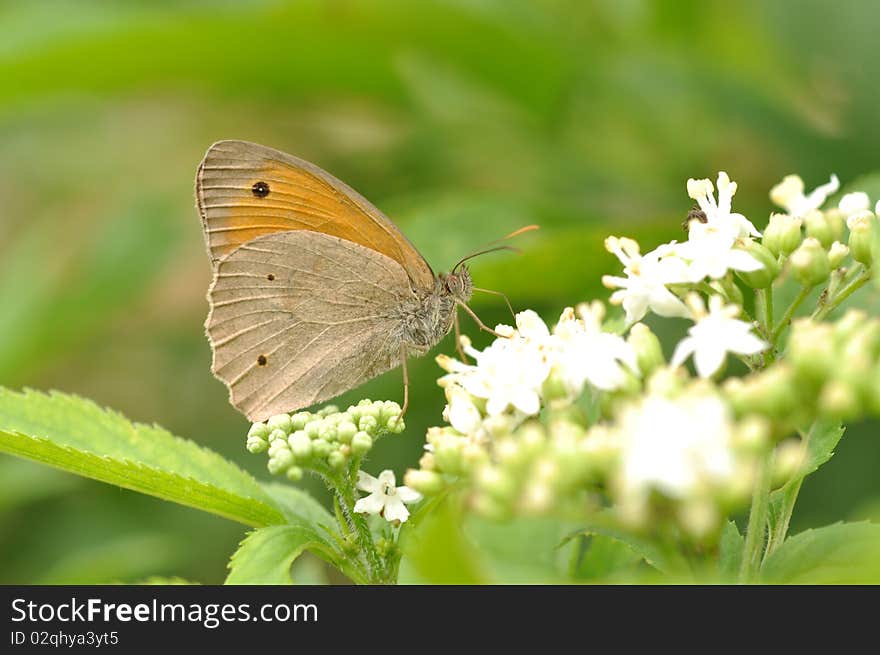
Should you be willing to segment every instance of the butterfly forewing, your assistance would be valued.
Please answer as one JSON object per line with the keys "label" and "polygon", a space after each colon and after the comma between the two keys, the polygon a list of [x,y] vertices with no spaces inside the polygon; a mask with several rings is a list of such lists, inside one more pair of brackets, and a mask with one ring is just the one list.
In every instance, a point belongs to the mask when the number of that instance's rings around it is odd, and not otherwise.
{"label": "butterfly forewing", "polygon": [[231,403],[254,421],[263,420],[274,414],[299,409],[333,397],[400,364],[400,309],[417,302],[406,273],[397,261],[360,245],[334,236],[307,231],[287,231],[255,238],[219,260],[209,293],[210,311],[206,326],[214,353],[213,372],[228,385]]}
{"label": "butterfly forewing", "polygon": [[238,247],[258,237],[285,231],[308,230],[334,236],[358,244],[389,257],[400,265],[417,288],[430,290],[434,282],[433,270],[415,248],[387,217],[358,193],[328,173],[310,163],[274,149],[243,141],[220,141],[210,147],[197,173],[196,195],[209,253],[215,266]]}

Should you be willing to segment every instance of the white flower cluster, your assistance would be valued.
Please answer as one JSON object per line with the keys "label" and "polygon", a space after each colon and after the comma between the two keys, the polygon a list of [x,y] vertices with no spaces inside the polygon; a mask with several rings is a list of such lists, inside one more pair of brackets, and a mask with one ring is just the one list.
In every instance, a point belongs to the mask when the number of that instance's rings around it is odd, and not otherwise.
{"label": "white flower cluster", "polygon": [[[742,288],[756,289],[756,304],[783,277],[802,285],[806,292],[837,274],[844,283],[860,284],[875,257],[873,235],[878,223],[866,193],[845,194],[836,209],[820,210],[829,196],[840,188],[837,177],[806,195],[801,178],[788,175],[769,195],[786,213],[772,214],[764,234],[731,206],[738,186],[722,171],[716,181],[689,179],[686,192],[697,204],[688,215],[687,240],[669,242],[643,254],[636,240],[609,236],[605,245],[623,264],[623,275],[603,277],[604,286],[614,290],[609,301],[624,308],[627,328],[621,332],[604,328],[605,308],[601,301],[565,309],[552,329],[532,310],[516,314],[514,326],[498,325],[499,338],[480,351],[463,336],[462,348],[473,363],[441,355],[436,360],[447,373],[439,380],[448,401],[443,415],[449,426],[430,428],[420,468],[407,472],[406,484],[428,496],[465,477],[474,507],[494,515],[557,510],[570,501],[593,507],[612,505],[623,521],[642,525],[651,514],[676,517],[679,526],[699,537],[717,530],[727,509],[746,499],[761,455],[793,426],[767,411],[751,411],[737,400],[754,387],[719,386],[716,380],[731,354],[760,372],[761,385],[772,385],[785,367],[767,367],[797,306],[777,325],[769,302],[758,322],[744,310]],[[650,313],[692,321],[667,362],[656,336],[641,321]],[[683,365],[692,358],[697,379],[691,378]],[[854,265],[843,269],[844,260],[851,256]],[[797,416],[817,411],[811,406]]]}

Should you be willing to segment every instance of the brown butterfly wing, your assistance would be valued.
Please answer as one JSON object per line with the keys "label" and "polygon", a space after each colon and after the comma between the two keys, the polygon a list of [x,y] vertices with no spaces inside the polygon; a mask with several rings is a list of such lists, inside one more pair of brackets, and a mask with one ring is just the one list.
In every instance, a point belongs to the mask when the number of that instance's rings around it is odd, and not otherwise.
{"label": "brown butterfly wing", "polygon": [[435,277],[429,265],[410,242],[386,216],[358,193],[317,166],[277,150],[244,141],[220,141],[210,147],[198,169],[196,184],[196,196],[209,252],[214,265],[238,247],[260,236],[284,231],[309,230],[339,237],[383,254],[400,264],[417,288],[432,289]]}
{"label": "brown butterfly wing", "polygon": [[300,409],[336,396],[400,364],[401,309],[419,305],[406,273],[396,261],[378,252],[340,238],[308,231],[291,231],[256,237],[219,261],[209,293],[210,310],[206,326],[214,357],[212,370],[229,388],[231,403],[253,421],[264,420],[271,415]]}

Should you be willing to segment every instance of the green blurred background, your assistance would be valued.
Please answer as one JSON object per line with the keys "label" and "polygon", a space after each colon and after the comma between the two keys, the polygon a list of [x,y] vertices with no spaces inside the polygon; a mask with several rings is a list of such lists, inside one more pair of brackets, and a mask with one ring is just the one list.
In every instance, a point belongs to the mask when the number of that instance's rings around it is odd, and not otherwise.
{"label": "green blurred background", "polygon": [[[74,392],[220,451],[263,478],[265,458],[245,453],[246,421],[227,404],[225,388],[209,374],[210,351],[202,330],[210,271],[191,191],[195,169],[207,146],[223,137],[255,140],[312,160],[355,187],[392,217],[439,271],[481,244],[531,222],[543,229],[520,239],[523,255],[493,254],[472,263],[477,285],[506,291],[517,308],[533,307],[552,321],[564,305],[607,294],[598,281],[617,264],[601,247],[607,233],[634,235],[649,246],[681,235],[680,224],[690,205],[683,182],[724,169],[741,184],[736,206],[761,226],[769,213],[768,189],[785,174],[798,171],[812,187],[834,171],[845,181],[879,167],[877,32],[880,4],[874,2],[670,2],[547,0],[251,2],[17,1],[0,2],[0,384]],[[222,582],[225,562],[245,530],[231,522],[3,456],[0,460],[0,583],[130,582],[156,573],[205,582]],[[831,463],[806,483],[793,523],[796,530],[845,518],[880,517],[877,424],[852,427]],[[440,371],[429,356],[411,364],[413,397],[406,434],[379,444],[367,469],[404,468],[417,462],[426,426],[439,423],[443,400],[434,382]],[[341,399],[341,404],[363,397],[401,399],[399,370]],[[498,298],[476,296],[473,307],[489,323],[506,319]]]}

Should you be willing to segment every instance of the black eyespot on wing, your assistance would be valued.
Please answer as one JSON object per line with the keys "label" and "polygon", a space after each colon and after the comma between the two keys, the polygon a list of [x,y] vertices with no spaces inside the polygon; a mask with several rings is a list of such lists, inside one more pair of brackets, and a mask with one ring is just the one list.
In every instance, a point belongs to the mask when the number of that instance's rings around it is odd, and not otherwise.
{"label": "black eyespot on wing", "polygon": [[274,281],[275,279],[275,275],[271,273],[270,273],[265,277],[270,281]]}
{"label": "black eyespot on wing", "polygon": [[270,189],[268,183],[261,181],[257,181],[252,187],[252,192],[254,196],[260,198],[264,198],[269,195]]}
{"label": "black eyespot on wing", "polygon": [[267,356],[260,354],[257,359],[257,364],[260,366],[266,366],[268,362]]}

